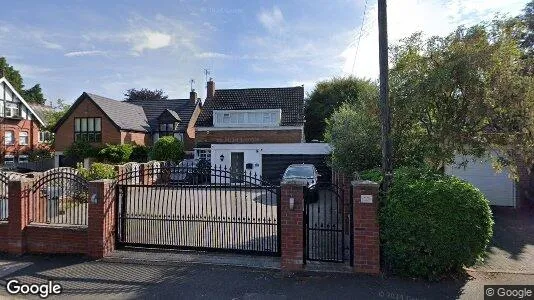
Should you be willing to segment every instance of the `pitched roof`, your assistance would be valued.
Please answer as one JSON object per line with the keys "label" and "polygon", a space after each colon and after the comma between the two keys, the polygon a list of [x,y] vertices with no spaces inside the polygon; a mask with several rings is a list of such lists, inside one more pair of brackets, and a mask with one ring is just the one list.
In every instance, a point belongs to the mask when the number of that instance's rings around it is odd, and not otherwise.
{"label": "pitched roof", "polygon": [[114,123],[121,129],[125,130],[140,131],[149,131],[147,119],[142,108],[136,105],[126,102],[119,101],[93,94],[89,93],[84,93],[94,101],[111,120]]}
{"label": "pitched roof", "polygon": [[296,126],[304,124],[304,89],[302,85],[297,87],[268,88],[232,89],[220,89],[215,91],[214,97],[206,99],[201,113],[197,120],[196,126],[202,126],[209,127],[213,126],[213,110],[237,110],[270,109],[281,109],[281,126]]}
{"label": "pitched roof", "polygon": [[36,115],[42,120],[43,120],[45,126],[47,126],[49,125],[46,119],[48,119],[46,117],[47,113],[55,111],[53,110],[55,109],[51,106],[34,103],[29,103],[27,104],[31,107],[35,114]]}
{"label": "pitched roof", "polygon": [[149,125],[157,131],[158,125],[158,118],[165,110],[169,110],[171,114],[176,115],[180,120],[177,130],[182,131],[186,130],[190,119],[195,109],[197,104],[189,99],[166,99],[164,100],[136,100],[127,102],[129,103],[137,105],[142,108],[146,116]]}
{"label": "pitched roof", "polygon": [[104,114],[121,130],[125,130],[145,132],[149,131],[149,128],[146,117],[141,107],[125,102],[115,100],[94,94],[84,92],[74,103],[64,115],[56,124],[53,129],[54,133],[70,115],[75,108],[84,100],[88,99],[94,102],[97,107],[101,109]]}

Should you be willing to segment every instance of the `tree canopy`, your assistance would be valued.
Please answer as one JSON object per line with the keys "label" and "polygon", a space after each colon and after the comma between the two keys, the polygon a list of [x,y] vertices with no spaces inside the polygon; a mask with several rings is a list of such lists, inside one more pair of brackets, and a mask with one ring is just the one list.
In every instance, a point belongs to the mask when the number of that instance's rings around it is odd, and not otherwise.
{"label": "tree canopy", "polygon": [[305,111],[306,120],[305,127],[305,135],[307,141],[323,139],[326,126],[326,119],[330,117],[334,111],[344,103],[357,103],[373,101],[377,101],[378,97],[378,91],[377,84],[369,80],[348,76],[350,77],[341,77],[319,82],[314,89],[308,96],[306,100]]}
{"label": "tree canopy", "polygon": [[42,92],[40,84],[37,84],[30,88],[25,90],[24,87],[24,82],[22,77],[19,71],[15,69],[10,65],[8,63],[5,57],[0,57],[0,70],[2,70],[3,74],[10,83],[15,89],[26,101],[30,103],[45,104],[46,100]]}
{"label": "tree canopy", "polygon": [[[497,17],[493,20],[470,27],[461,27],[445,37],[437,36],[426,38],[419,32],[402,40],[391,48],[390,91],[392,118],[393,157],[395,167],[425,164],[435,170],[442,170],[445,165],[453,163],[457,154],[480,156],[490,151],[497,154],[497,165],[507,165],[514,171],[523,164],[534,165],[534,76],[531,52],[525,43],[528,25],[534,6],[533,1],[527,5],[524,16],[508,19]],[[373,125],[379,117],[378,110],[362,107],[358,101],[340,101],[347,103],[340,108],[328,119],[326,137],[333,147],[333,164],[341,169],[349,168],[348,172],[361,171],[363,167],[375,165],[377,140],[373,137],[379,134]],[[328,103],[338,104],[333,98],[323,97],[333,102],[320,101],[312,107],[308,101],[307,118],[311,110],[318,116],[322,110],[328,111]],[[345,92],[331,92],[326,95],[345,95],[353,93],[349,86],[341,85]],[[329,90],[323,82],[315,91]],[[371,135],[367,137],[362,136],[363,131]],[[367,157],[356,148],[368,153]]]}
{"label": "tree canopy", "polygon": [[168,96],[164,94],[165,93],[161,90],[151,90],[143,88],[142,89],[138,89],[132,88],[133,89],[128,89],[124,95],[124,100],[127,101],[141,100],[144,101],[157,100],[161,100],[168,99]]}

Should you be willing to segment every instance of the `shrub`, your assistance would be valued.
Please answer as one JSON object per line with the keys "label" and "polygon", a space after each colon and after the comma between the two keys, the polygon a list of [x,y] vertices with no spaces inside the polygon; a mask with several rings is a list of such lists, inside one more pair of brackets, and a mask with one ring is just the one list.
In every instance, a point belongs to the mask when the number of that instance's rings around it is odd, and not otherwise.
{"label": "shrub", "polygon": [[108,144],[98,152],[98,157],[100,161],[108,163],[117,164],[121,163],[128,162],[133,151],[133,146],[129,144],[113,145]]}
{"label": "shrub", "polygon": [[93,163],[89,169],[84,168],[82,164],[78,164],[77,170],[82,177],[89,181],[93,180],[106,179],[112,179],[116,178],[117,174],[113,165],[106,164],[102,163]]}
{"label": "shrub", "polygon": [[139,162],[147,162],[148,160],[149,154],[149,150],[146,146],[140,145],[134,145],[130,157],[130,161]]}
{"label": "shrub", "polygon": [[151,158],[154,160],[165,161],[171,161],[178,162],[183,159],[184,155],[184,147],[182,142],[171,136],[164,136],[157,141],[154,145],[152,152]]}
{"label": "shrub", "polygon": [[74,142],[73,142],[70,147],[66,149],[65,154],[65,155],[73,158],[77,160],[82,160],[86,158],[92,157],[96,157],[98,153],[98,149],[94,147],[88,142],[84,140],[79,140]]}
{"label": "shrub", "polygon": [[386,262],[391,267],[393,272],[405,276],[438,279],[449,274],[460,272],[464,266],[471,266],[483,255],[492,235],[493,220],[488,201],[481,192],[470,184],[457,178],[432,173],[424,170],[419,172],[412,169],[404,169],[395,171],[393,184],[389,192],[386,204],[382,207],[380,216],[382,245]]}
{"label": "shrub", "polygon": [[30,162],[31,161],[38,161],[46,159],[49,159],[54,157],[53,152],[50,148],[41,146],[34,149],[28,153]]}

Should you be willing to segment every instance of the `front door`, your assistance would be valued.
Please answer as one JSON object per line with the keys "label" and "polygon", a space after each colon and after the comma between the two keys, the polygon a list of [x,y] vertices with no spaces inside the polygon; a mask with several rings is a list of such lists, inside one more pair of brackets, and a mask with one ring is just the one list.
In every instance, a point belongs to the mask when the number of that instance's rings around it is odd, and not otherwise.
{"label": "front door", "polygon": [[244,153],[242,152],[231,152],[231,165],[230,169],[231,175],[231,183],[238,183],[243,182],[244,170]]}

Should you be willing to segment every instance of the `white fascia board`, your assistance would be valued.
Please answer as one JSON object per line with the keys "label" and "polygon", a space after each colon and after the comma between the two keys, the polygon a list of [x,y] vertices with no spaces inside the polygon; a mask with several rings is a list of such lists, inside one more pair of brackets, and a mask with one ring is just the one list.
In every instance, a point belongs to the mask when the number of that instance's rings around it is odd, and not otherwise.
{"label": "white fascia board", "polygon": [[331,146],[327,143],[271,143],[267,144],[211,144],[211,151],[246,150],[253,150],[259,153],[264,154],[326,154],[324,155],[330,154],[332,150]]}
{"label": "white fascia board", "polygon": [[276,127],[196,127],[197,132],[198,131],[248,131],[255,130],[253,131],[272,130],[300,130],[304,127],[302,126],[278,126]]}
{"label": "white fascia board", "polygon": [[44,123],[28,104],[23,98],[9,82],[5,77],[3,77],[0,79],[0,83],[1,83],[5,82],[6,84],[11,90],[19,99],[32,114],[36,119],[40,122],[41,126],[44,126]]}

